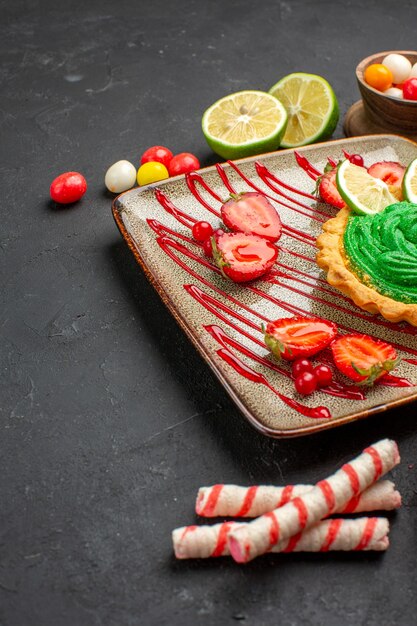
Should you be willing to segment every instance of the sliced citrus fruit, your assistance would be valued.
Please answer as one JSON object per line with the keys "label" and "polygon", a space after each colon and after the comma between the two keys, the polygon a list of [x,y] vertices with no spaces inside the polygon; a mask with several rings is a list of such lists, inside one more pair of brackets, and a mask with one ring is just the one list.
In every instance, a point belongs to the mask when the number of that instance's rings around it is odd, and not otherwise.
{"label": "sliced citrus fruit", "polygon": [[260,91],[248,90],[231,94],[217,101],[205,111],[202,120],[202,129],[208,144],[214,152],[226,159],[235,159],[275,150],[279,147],[287,122],[287,114],[283,105],[272,96]]}
{"label": "sliced citrus fruit", "polygon": [[403,182],[403,195],[405,200],[412,203],[417,204],[417,157],[408,166],[404,175]]}
{"label": "sliced citrus fruit", "polygon": [[330,137],[336,127],[339,117],[339,105],[333,90],[327,81],[321,77],[316,75],[303,73],[293,73],[283,78],[270,89],[269,93],[277,98],[286,108],[288,115],[288,122],[281,146],[287,148],[291,148],[306,145]]}
{"label": "sliced citrus fruit", "polygon": [[348,160],[346,160],[338,167],[336,180],[338,191],[348,206],[357,213],[364,214],[373,214],[380,213],[388,206],[397,202],[397,200],[390,192],[387,184],[383,181],[370,175],[365,168],[353,164]]}

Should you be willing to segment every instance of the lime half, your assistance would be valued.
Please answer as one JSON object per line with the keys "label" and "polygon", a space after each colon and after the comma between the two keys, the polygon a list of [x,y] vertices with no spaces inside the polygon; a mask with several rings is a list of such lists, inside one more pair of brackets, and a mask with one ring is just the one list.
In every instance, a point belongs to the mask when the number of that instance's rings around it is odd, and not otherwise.
{"label": "lime half", "polygon": [[317,75],[302,73],[293,73],[283,78],[270,89],[269,93],[276,97],[286,108],[288,115],[288,122],[281,146],[287,148],[291,148],[306,145],[330,137],[336,127],[339,117],[339,108],[337,99],[331,86],[326,80]]}
{"label": "lime half", "polygon": [[379,213],[384,210],[387,206],[399,202],[390,192],[387,184],[383,181],[370,175],[365,168],[353,164],[346,160],[338,167],[336,181],[338,190],[343,199],[350,208],[357,213],[362,214],[374,214]]}
{"label": "lime half", "polygon": [[410,163],[405,172],[402,185],[403,189],[403,195],[405,200],[412,203],[417,204],[417,158]]}
{"label": "lime half", "polygon": [[231,94],[217,101],[205,111],[202,120],[202,129],[208,144],[213,151],[225,159],[235,159],[271,151],[278,148],[286,128],[287,120],[287,114],[283,105],[272,96],[264,92],[248,90]]}

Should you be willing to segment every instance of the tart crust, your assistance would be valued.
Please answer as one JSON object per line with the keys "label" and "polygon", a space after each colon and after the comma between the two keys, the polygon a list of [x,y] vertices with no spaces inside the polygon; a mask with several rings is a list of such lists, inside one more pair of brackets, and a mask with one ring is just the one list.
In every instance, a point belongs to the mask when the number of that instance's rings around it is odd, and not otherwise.
{"label": "tart crust", "polygon": [[320,267],[327,272],[327,279],[328,283],[352,299],[357,306],[371,313],[379,313],[386,319],[392,322],[406,321],[412,325],[417,326],[417,304],[404,303],[383,295],[370,286],[363,283],[349,268],[349,262],[345,255],[343,241],[344,233],[350,213],[349,208],[342,208],[335,217],[324,223],[322,233],[317,240],[317,246],[320,250],[317,254],[317,262]]}

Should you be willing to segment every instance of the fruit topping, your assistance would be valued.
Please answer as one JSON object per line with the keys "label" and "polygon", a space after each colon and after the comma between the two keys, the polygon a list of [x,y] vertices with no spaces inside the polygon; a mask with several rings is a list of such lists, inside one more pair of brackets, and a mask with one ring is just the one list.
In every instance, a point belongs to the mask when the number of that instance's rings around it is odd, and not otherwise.
{"label": "fruit topping", "polygon": [[336,183],[338,191],[348,206],[354,211],[361,214],[375,214],[381,212],[388,206],[397,202],[397,199],[390,191],[387,184],[371,175],[363,167],[359,167],[346,160],[337,169]]}
{"label": "fruit topping", "polygon": [[276,357],[291,360],[299,359],[297,357],[308,357],[317,353],[330,344],[337,334],[337,326],[333,322],[318,318],[314,318],[293,317],[291,318],[281,318],[268,323],[264,331],[264,340],[267,346]]}
{"label": "fruit topping", "polygon": [[393,346],[381,340],[362,334],[351,334],[339,337],[331,344],[331,348],[335,365],[344,375],[358,383],[365,385],[371,385],[378,380],[394,369],[399,362],[396,351]]}
{"label": "fruit topping", "polygon": [[317,380],[315,374],[310,372],[304,371],[295,379],[294,384],[297,392],[303,395],[309,395],[314,392],[317,388]]}
{"label": "fruit topping", "polygon": [[315,367],[313,372],[316,378],[318,387],[325,387],[331,384],[333,378],[333,374],[331,369],[328,365],[320,364]]}
{"label": "fruit topping", "polygon": [[228,233],[217,231],[211,239],[213,252],[213,258],[225,277],[229,278],[235,282],[245,282],[253,280],[265,274],[273,265],[278,255],[278,249],[270,242],[263,238],[254,235],[242,233]]}
{"label": "fruit topping", "polygon": [[302,373],[306,371],[312,373],[314,368],[310,360],[306,358],[299,358],[293,361],[292,368],[292,374],[295,379]]}
{"label": "fruit topping", "polygon": [[245,192],[240,194],[231,194],[230,198],[221,208],[221,213],[224,224],[231,230],[260,236],[272,242],[276,242],[281,237],[282,226],[280,218],[277,212],[267,198],[261,194],[256,192]]}
{"label": "fruit topping", "polygon": [[322,201],[337,208],[344,208],[346,205],[337,188],[336,184],[337,168],[331,168],[317,180],[316,188],[316,192]]}
{"label": "fruit topping", "polygon": [[198,221],[193,225],[192,230],[192,234],[194,239],[199,242],[202,243],[208,239],[213,235],[213,228],[209,222],[203,221]]}
{"label": "fruit topping", "polygon": [[405,171],[406,168],[397,162],[382,161],[373,164],[367,170],[370,175],[383,181],[388,185],[389,191],[396,197],[397,201],[402,199],[402,183]]}

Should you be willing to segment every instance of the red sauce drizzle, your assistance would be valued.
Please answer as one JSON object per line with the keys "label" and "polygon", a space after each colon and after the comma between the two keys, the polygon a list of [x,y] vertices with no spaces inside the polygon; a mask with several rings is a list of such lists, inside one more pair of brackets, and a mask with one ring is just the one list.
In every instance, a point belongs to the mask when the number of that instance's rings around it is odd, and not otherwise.
{"label": "red sauce drizzle", "polygon": [[315,419],[331,419],[331,414],[328,408],[324,406],[313,407],[311,408],[301,404],[295,400],[288,397],[279,392],[276,388],[271,385],[263,375],[255,371],[227,349],[223,348],[217,351],[218,356],[221,358],[241,375],[251,381],[257,383],[263,384],[280,398],[283,402],[303,415]]}

